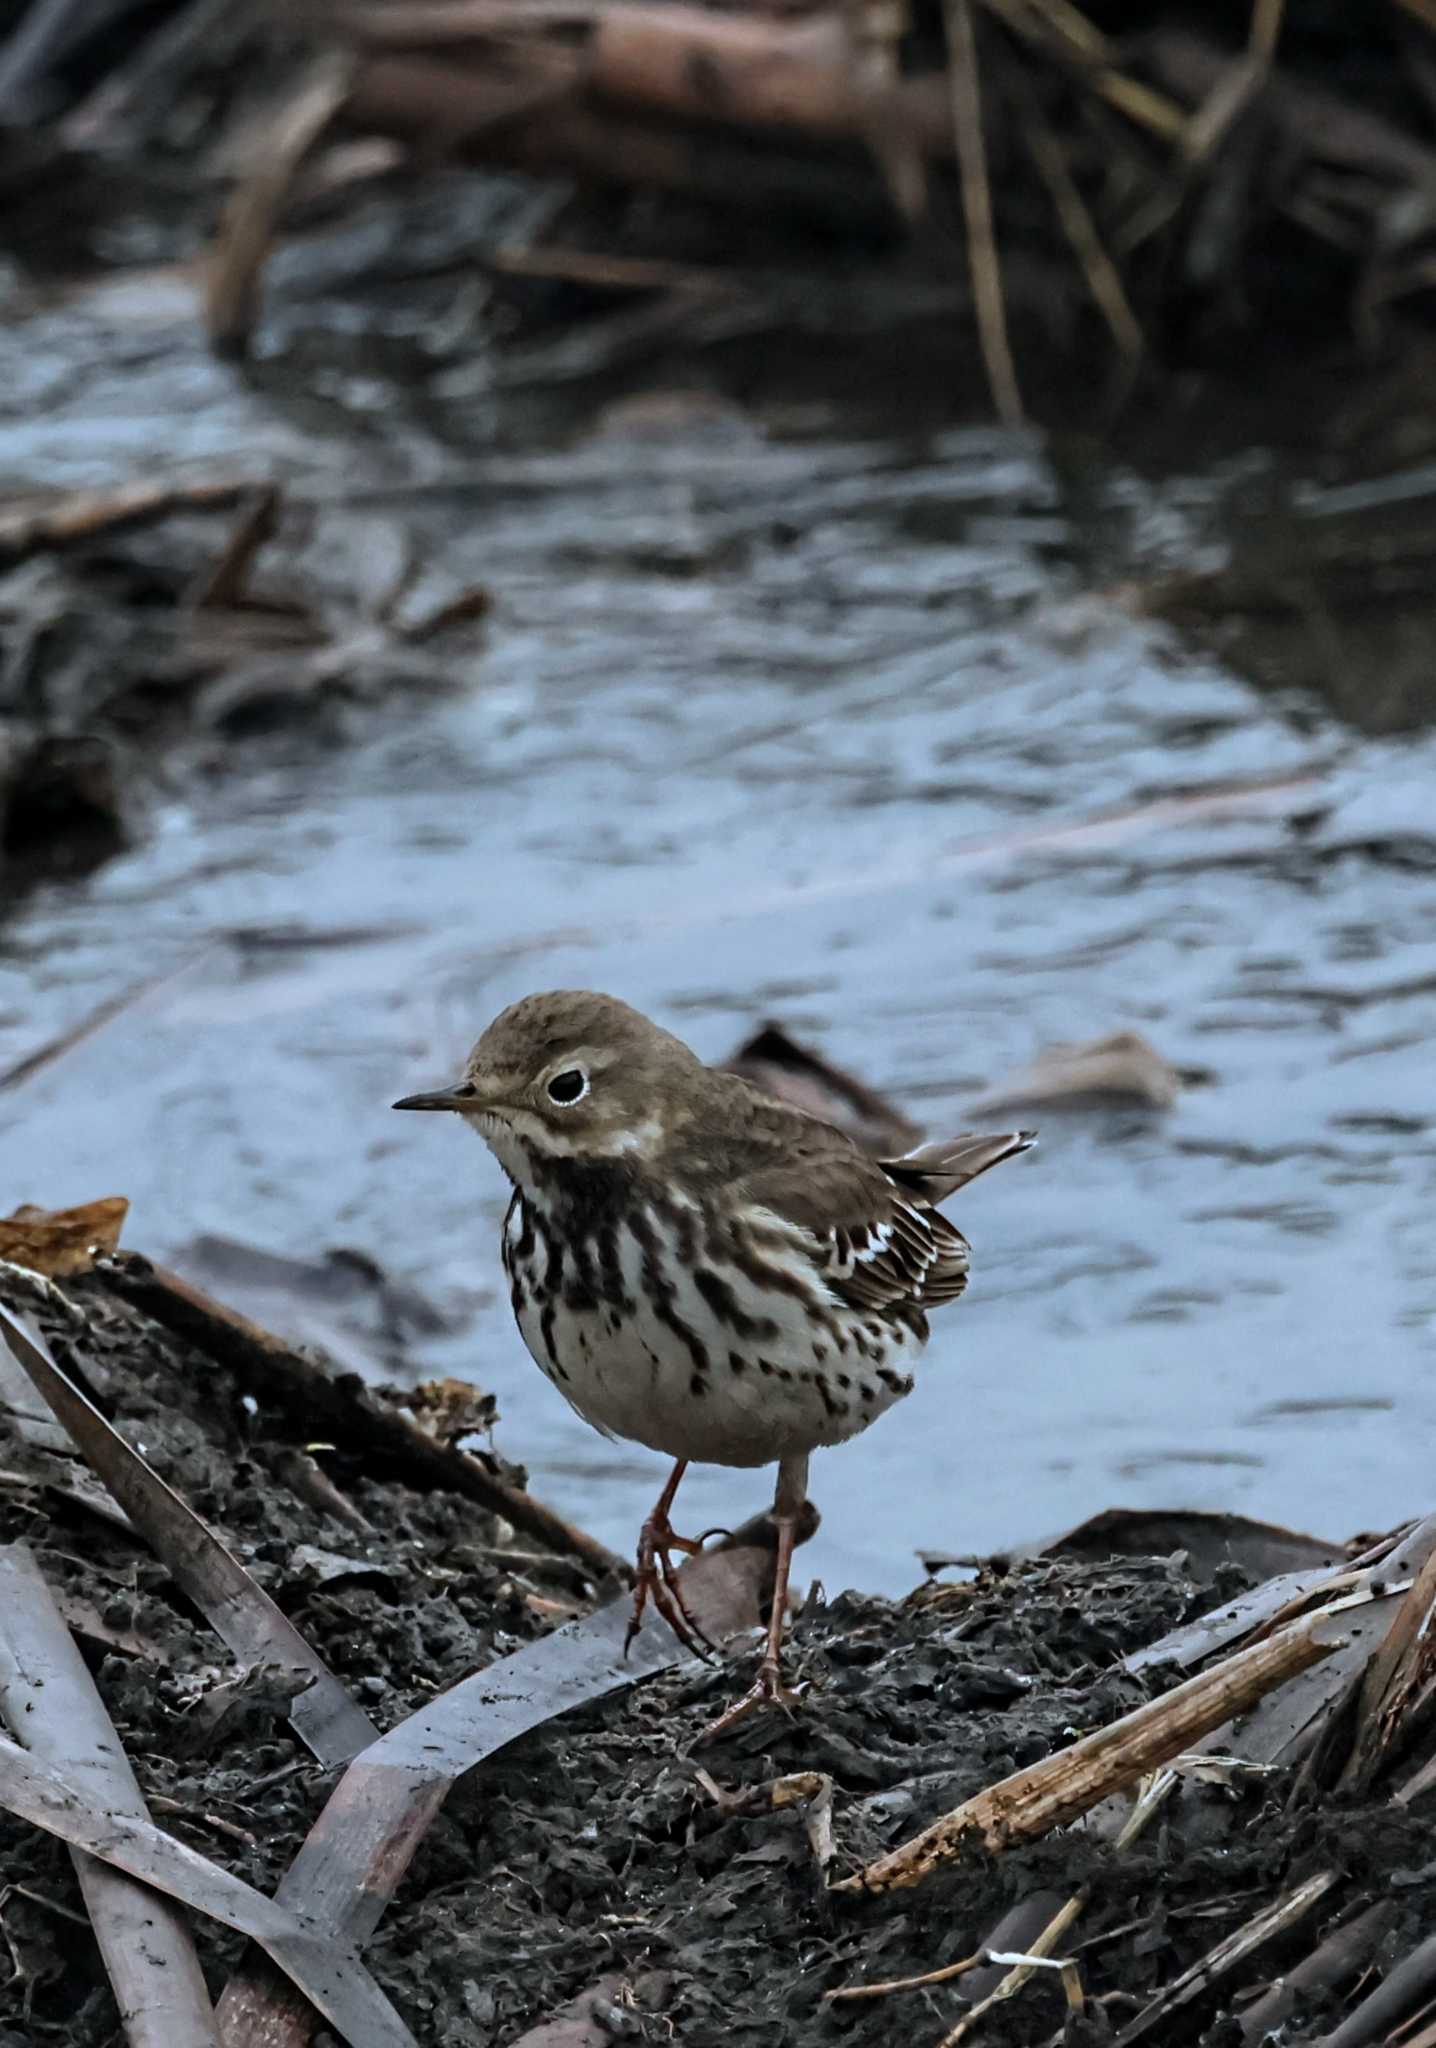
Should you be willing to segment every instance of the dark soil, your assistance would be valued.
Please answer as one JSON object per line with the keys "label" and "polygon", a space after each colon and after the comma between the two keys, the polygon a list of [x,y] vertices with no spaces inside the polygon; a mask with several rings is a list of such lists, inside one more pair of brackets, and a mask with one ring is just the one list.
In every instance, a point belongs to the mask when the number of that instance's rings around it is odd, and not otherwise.
{"label": "dark soil", "polygon": [[[1383,1894],[1395,1901],[1384,1953],[1404,1954],[1436,1915],[1429,1811],[1292,1802],[1286,1777],[1248,1791],[1188,1782],[1141,1844],[1118,1857],[1098,1833],[1079,1831],[995,1858],[981,1856],[916,1890],[866,1902],[825,1897],[801,1807],[729,1813],[696,1778],[699,1763],[726,1793],[799,1769],[832,1776],[839,1875],[996,1779],[1128,1710],[1171,1679],[1160,1668],[1131,1677],[1118,1660],[1247,1582],[1233,1563],[1202,1585],[1180,1551],[1170,1557],[1045,1558],[986,1567],[972,1583],[932,1582],[898,1605],[854,1593],[811,1601],[796,1626],[793,1666],[810,1691],[796,1718],[757,1718],[690,1758],[685,1745],[748,1672],[688,1666],[538,1730],[469,1776],[447,1802],[368,1953],[373,1969],[424,2044],[505,2044],[601,1979],[605,1988],[583,2038],[723,2043],[938,2041],[993,1973],[868,2003],[825,2005],[828,1988],[929,1970],[987,1942],[1007,1912],[1037,1890],[1053,1894],[1044,1913],[997,1944],[1020,1948],[1079,1884],[1092,1896],[1067,1945],[1080,1959],[1086,2007],[1066,2021],[1057,1973],[1047,1973],[982,2023],[984,2043],[1111,2040],[1150,1995],[1291,1883],[1331,1865],[1342,1879],[1284,1945],[1271,1942],[1160,2037],[1223,2044],[1241,2039],[1227,2006],[1314,1947],[1323,1930]],[[217,1527],[384,1728],[429,1696],[542,1631],[541,1601],[574,1597],[576,1567],[559,1559],[514,1564],[514,1539],[467,1502],[409,1490],[322,1450],[314,1454],[371,1534],[295,1493],[297,1433],[90,1279],[43,1304],[6,1269],[0,1292],[41,1323],[56,1352],[167,1479]],[[32,1453],[0,1430],[0,1540],[28,1542],[77,1623],[104,1697],[162,1823],[252,1883],[272,1890],[331,1789],[262,1687],[215,1727],[202,1700],[232,1670],[224,1650],[140,1548],[45,1485]],[[0,2048],[54,2042],[96,2048],[123,2038],[93,1942],[69,1917],[82,1907],[62,1844],[0,1815]],[[206,1922],[197,1934],[216,1991],[239,1956],[238,1939]],[[131,1655],[95,1639],[109,1632],[139,1649]]]}

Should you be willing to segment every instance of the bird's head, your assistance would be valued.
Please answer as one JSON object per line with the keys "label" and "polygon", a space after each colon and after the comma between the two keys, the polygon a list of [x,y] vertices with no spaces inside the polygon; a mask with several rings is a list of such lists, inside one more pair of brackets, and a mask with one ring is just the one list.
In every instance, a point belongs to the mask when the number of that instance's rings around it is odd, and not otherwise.
{"label": "bird's head", "polygon": [[675,1085],[702,1067],[696,1056],[678,1040],[617,999],[589,991],[561,991],[528,996],[499,1014],[474,1046],[457,1085],[407,1097],[394,1104],[397,1109],[450,1111],[459,1114],[481,1134],[512,1179],[523,1181],[549,1161],[631,1158],[638,1165],[661,1149],[671,1128],[670,1104]]}

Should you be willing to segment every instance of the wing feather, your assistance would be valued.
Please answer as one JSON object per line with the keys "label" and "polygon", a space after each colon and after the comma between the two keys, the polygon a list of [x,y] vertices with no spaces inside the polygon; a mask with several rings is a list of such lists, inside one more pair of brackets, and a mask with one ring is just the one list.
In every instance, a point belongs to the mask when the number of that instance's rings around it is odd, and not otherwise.
{"label": "wing feather", "polygon": [[[969,1247],[961,1232],[922,1198],[895,1187],[874,1163],[858,1158],[851,1174],[844,1174],[841,1205],[831,1184],[824,1190],[774,1185],[779,1176],[755,1175],[743,1190],[754,1204],[799,1231],[820,1278],[835,1297],[859,1312],[906,1316],[957,1298],[968,1283]],[[835,1213],[851,1220],[833,1221]]]}

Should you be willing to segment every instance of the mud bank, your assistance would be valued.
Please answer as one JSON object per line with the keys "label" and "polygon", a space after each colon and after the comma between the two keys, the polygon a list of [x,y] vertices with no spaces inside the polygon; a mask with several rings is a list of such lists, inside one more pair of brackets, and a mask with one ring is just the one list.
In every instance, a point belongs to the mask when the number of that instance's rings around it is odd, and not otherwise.
{"label": "mud bank", "polygon": [[[794,1627],[793,1668],[806,1693],[796,1716],[759,1718],[698,1749],[692,1739],[746,1677],[751,1637],[711,1669],[684,1663],[620,1682],[573,1709],[531,1698],[532,1729],[459,1779],[425,1833],[364,1960],[421,2043],[595,2043],[618,2039],[720,2043],[943,2041],[966,2013],[984,2042],[1237,2041],[1315,2039],[1400,1966],[1411,1976],[1436,1905],[1430,1834],[1429,1716],[1420,1705],[1363,1747],[1360,1688],[1373,1644],[1393,1640],[1429,1531],[1372,1565],[1243,1523],[1188,1518],[1189,1540],[1166,1555],[1110,1554],[1144,1535],[1120,1519],[1079,1533],[1054,1554],[984,1563],[973,1577],[932,1579],[902,1602],[812,1589]],[[508,1659],[559,1623],[580,1639],[595,1604],[621,1593],[592,1563],[536,1541],[456,1491],[404,1482],[375,1446],[333,1448],[272,1376],[263,1392],[122,1300],[102,1269],[57,1287],[4,1267],[0,1297],[47,1337],[56,1362],[227,1545],[379,1732],[478,1671],[495,1673],[487,1701],[503,1702]],[[293,1687],[229,1654],[163,1566],[15,1382],[0,1404],[0,1535],[9,1561],[26,1545],[75,1634],[158,1826],[266,1895],[276,1891],[339,1778],[295,1732]],[[0,2042],[101,2046],[123,2038],[65,1843],[0,1814],[0,1898],[10,1967],[0,1966]],[[1170,1773],[1148,1774],[1065,1828],[1023,1841],[1015,1818],[1048,1759],[1184,1686],[1245,1635],[1230,1670],[1315,1615],[1319,1658],[1233,1725],[1211,1722]],[[1007,1782],[990,1823],[917,1885],[884,1876],[883,1858],[961,1804]],[[193,1936],[212,1996],[243,1963],[241,1936],[196,1913]],[[979,1958],[1030,1952],[1067,1907],[1048,1952],[1069,1968],[1035,1968],[1015,1996],[974,2014],[1013,1966]],[[927,1973],[974,1955],[974,1967],[946,1981],[863,1999],[827,1994]],[[1406,2003],[1346,2041],[1377,2041],[1424,1997],[1419,1966]],[[1147,1518],[1158,1539],[1184,1525]],[[523,1476],[485,1464],[499,1486]]]}

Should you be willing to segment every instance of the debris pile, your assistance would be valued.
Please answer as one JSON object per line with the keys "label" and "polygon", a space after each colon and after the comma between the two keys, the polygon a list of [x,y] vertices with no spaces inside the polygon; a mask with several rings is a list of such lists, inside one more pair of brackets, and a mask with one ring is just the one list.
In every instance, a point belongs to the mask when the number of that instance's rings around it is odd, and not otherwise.
{"label": "debris pile", "polygon": [[[846,291],[848,317],[891,325],[906,301],[852,289],[854,264],[912,243],[917,275],[965,282],[992,397],[1006,419],[1023,413],[1021,358],[1008,327],[1070,347],[1080,303],[1127,379],[1145,354],[1178,359],[1239,329],[1375,345],[1430,298],[1429,197],[1436,185],[1430,0],[1391,0],[1356,10],[1329,0],[1231,0],[1206,8],[1068,0],[762,0],[713,8],[662,0],[313,0],[297,22],[263,6],[222,9],[200,0],[137,9],[127,0],[82,10],[32,0],[0,46],[0,120],[76,151],[179,153],[230,198],[212,269],[209,322],[218,347],[243,351],[258,315],[258,279],[276,233],[378,180],[459,160],[537,177],[554,193],[535,230],[477,256],[485,268],[583,301],[659,300],[670,320],[747,324],[782,300],[797,319],[824,272]],[[0,167],[12,192],[53,163],[39,147]],[[841,316],[842,289],[823,296],[819,322]]]}
{"label": "debris pile", "polygon": [[865,0],[846,5],[703,7],[666,0],[470,0],[425,7],[402,0],[321,0],[310,19],[329,47],[284,100],[232,201],[211,269],[210,330],[220,349],[244,350],[258,311],[258,276],[281,217],[318,149],[347,136],[575,182],[582,190],[662,195],[670,203],[635,252],[596,213],[495,252],[500,271],[604,297],[654,296],[699,323],[771,319],[783,276],[822,273],[824,244],[842,260],[914,237],[918,271],[965,282],[993,406],[1010,423],[1025,414],[1010,308],[1028,333],[1074,344],[1079,303],[1102,328],[1122,384],[1149,353],[1179,358],[1235,328],[1317,332],[1373,348],[1390,335],[1394,313],[1429,297],[1429,195],[1435,184],[1432,11],[1412,0],[1352,13],[1315,0],[1212,7],[1200,21],[1170,5],[1074,7],[1065,0]]}
{"label": "debris pile", "polygon": [[184,748],[201,760],[223,761],[272,733],[334,737],[357,708],[402,691],[409,700],[460,688],[489,601],[482,589],[433,590],[417,542],[396,527],[305,502],[299,494],[234,473],[197,480],[146,481],[105,490],[37,492],[0,504],[0,639],[8,654],[0,694],[0,871],[10,892],[36,877],[87,872],[130,843],[153,792],[156,762]]}
{"label": "debris pile", "polygon": [[[0,2040],[98,2045],[116,2039],[118,1997],[129,2041],[305,2042],[319,2024],[357,2048],[585,2040],[782,2041],[1083,2042],[1419,2042],[1436,1981],[1429,1809],[1436,1794],[1436,1519],[1345,1547],[1220,1517],[1107,1516],[1045,1552],[927,1581],[905,1601],[811,1596],[795,1624],[800,1712],[755,1719],[701,1750],[690,1744],[735,1685],[734,1659],[698,1667],[650,1623],[624,1664],[622,1567],[450,1426],[487,1409],[426,1396],[404,1409],[304,1355],[113,1243],[76,1259],[84,1213],[7,1225],[0,1375]],[[757,1624],[772,1553],[761,1521],[684,1568],[710,1634],[741,1638]]]}

